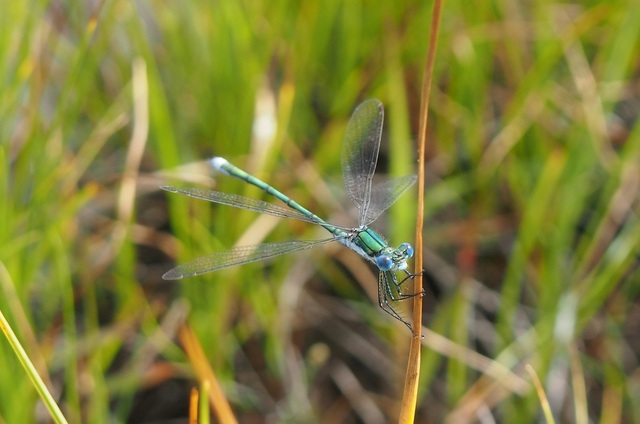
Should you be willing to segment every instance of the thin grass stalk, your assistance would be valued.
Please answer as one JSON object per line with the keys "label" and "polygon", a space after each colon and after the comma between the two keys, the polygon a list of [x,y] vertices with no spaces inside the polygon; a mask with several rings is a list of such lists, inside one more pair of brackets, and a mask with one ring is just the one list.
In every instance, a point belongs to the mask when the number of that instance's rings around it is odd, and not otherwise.
{"label": "thin grass stalk", "polygon": [[198,422],[199,408],[200,400],[198,388],[193,387],[190,392],[189,405],[189,424],[197,424]]}
{"label": "thin grass stalk", "polygon": [[42,379],[35,368],[28,355],[24,349],[3,313],[0,310],[0,326],[17,357],[20,361],[45,405],[49,411],[53,419],[57,423],[68,423],[59,407]]}
{"label": "thin grass stalk", "polygon": [[531,365],[527,364],[525,367],[525,369],[529,374],[533,382],[540,401],[540,404],[542,408],[543,414],[548,424],[555,424],[555,420],[551,411],[551,407],[550,405],[542,384],[535,370]]}
{"label": "thin grass stalk", "polygon": [[[421,95],[421,102],[418,153],[418,188],[415,245],[415,266],[414,293],[421,293],[423,289],[422,271],[423,267],[423,244],[422,237],[424,222],[425,162],[429,101],[435,62],[442,7],[442,0],[436,0],[434,4],[431,22],[429,44]],[[414,423],[417,402],[418,380],[420,372],[421,349],[422,343],[422,295],[413,297],[413,322],[414,336],[411,341],[403,397],[399,419],[399,423]]]}

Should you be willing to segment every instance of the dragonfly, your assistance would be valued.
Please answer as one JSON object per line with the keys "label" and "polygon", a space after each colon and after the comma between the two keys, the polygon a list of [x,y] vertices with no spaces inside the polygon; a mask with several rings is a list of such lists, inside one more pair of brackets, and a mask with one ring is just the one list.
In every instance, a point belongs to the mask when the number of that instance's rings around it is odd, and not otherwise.
{"label": "dragonfly", "polygon": [[[214,253],[177,266],[164,274],[163,279],[174,280],[195,276],[233,266],[269,259],[285,254],[308,249],[336,241],[353,250],[378,268],[378,304],[385,312],[403,323],[413,332],[412,326],[394,308],[390,302],[411,298],[417,294],[403,292],[402,282],[415,276],[408,271],[407,261],[414,256],[414,248],[407,241],[394,248],[388,245],[384,238],[369,226],[409,188],[416,182],[416,175],[411,175],[389,179],[374,183],[373,178],[378,158],[384,117],[383,103],[376,99],[369,99],[360,104],[354,112],[347,126],[341,156],[342,175],[346,193],[355,204],[359,214],[357,227],[351,228],[335,225],[324,220],[272,186],[237,167],[222,157],[214,157],[208,161],[218,171],[257,187],[285,204],[288,208],[271,203],[234,194],[199,188],[161,186],[163,190],[268,215],[294,219],[321,226],[333,236],[323,240],[301,240],[241,246],[228,250]],[[396,275],[397,271],[405,274],[400,281]]]}

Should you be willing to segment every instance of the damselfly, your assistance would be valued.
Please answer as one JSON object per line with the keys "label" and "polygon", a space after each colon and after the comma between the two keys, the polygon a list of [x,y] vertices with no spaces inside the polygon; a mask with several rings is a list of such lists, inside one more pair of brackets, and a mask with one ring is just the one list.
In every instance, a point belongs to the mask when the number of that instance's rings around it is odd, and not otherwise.
{"label": "damselfly", "polygon": [[[289,209],[259,200],[237,195],[198,188],[160,187],[165,190],[213,202],[280,217],[295,219],[319,225],[332,234],[332,238],[315,241],[292,241],[243,246],[205,256],[175,267],[163,275],[164,279],[171,280],[198,275],[237,265],[258,261],[336,241],[348,247],[376,265],[379,271],[378,286],[378,299],[382,309],[411,328],[410,324],[394,309],[390,302],[409,298],[415,294],[404,294],[401,284],[413,275],[407,271],[407,261],[414,255],[414,248],[408,243],[402,243],[396,248],[391,248],[382,237],[368,226],[398,199],[416,181],[416,177],[412,175],[387,180],[373,184],[373,177],[377,162],[381,138],[384,114],[382,103],[374,98],[361,103],[354,112],[347,127],[342,154],[342,171],[345,188],[348,195],[356,205],[359,212],[358,227],[352,228],[341,227],[327,222],[275,188],[235,166],[222,157],[213,157],[209,163],[220,172],[242,180],[261,189],[270,195],[284,202]],[[395,272],[404,272],[404,278],[398,282]]]}

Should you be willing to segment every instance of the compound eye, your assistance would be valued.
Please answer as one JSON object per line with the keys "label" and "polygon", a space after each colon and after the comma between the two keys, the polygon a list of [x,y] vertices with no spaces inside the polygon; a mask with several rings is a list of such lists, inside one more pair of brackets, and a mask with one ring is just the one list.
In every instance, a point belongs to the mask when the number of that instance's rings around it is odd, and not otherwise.
{"label": "compound eye", "polygon": [[393,266],[393,262],[391,258],[389,256],[385,255],[381,255],[376,258],[376,264],[378,268],[382,271],[387,271],[391,270]]}
{"label": "compound eye", "polygon": [[405,242],[400,245],[399,250],[402,249],[404,250],[407,258],[412,258],[414,254],[414,249],[411,244]]}

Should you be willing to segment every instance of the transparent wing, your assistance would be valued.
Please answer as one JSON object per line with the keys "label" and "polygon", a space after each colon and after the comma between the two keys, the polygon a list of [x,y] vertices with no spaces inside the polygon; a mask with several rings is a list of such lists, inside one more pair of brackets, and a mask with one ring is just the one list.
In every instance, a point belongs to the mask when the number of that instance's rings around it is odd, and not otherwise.
{"label": "transparent wing", "polygon": [[195,260],[176,266],[161,277],[166,280],[175,280],[187,277],[199,275],[229,267],[267,259],[290,253],[315,247],[319,245],[338,240],[335,238],[315,241],[293,241],[278,243],[268,243],[249,246],[242,246],[195,259]]}
{"label": "transparent wing", "polygon": [[342,171],[346,192],[359,209],[359,224],[363,225],[366,219],[371,197],[371,182],[375,169],[378,157],[384,114],[383,107],[380,101],[376,99],[369,99],[359,105],[354,112],[347,126],[342,154]]}
{"label": "transparent wing", "polygon": [[212,202],[236,207],[256,212],[284,218],[290,218],[310,223],[319,224],[320,222],[309,217],[295,210],[282,207],[264,201],[253,199],[238,195],[191,187],[182,188],[170,186],[161,186],[160,188],[166,191],[177,193],[196,198],[206,200]]}
{"label": "transparent wing", "polygon": [[414,174],[407,176],[395,178],[380,183],[373,186],[370,203],[363,222],[360,224],[368,225],[374,221],[387,209],[409,188],[416,182],[417,178]]}

